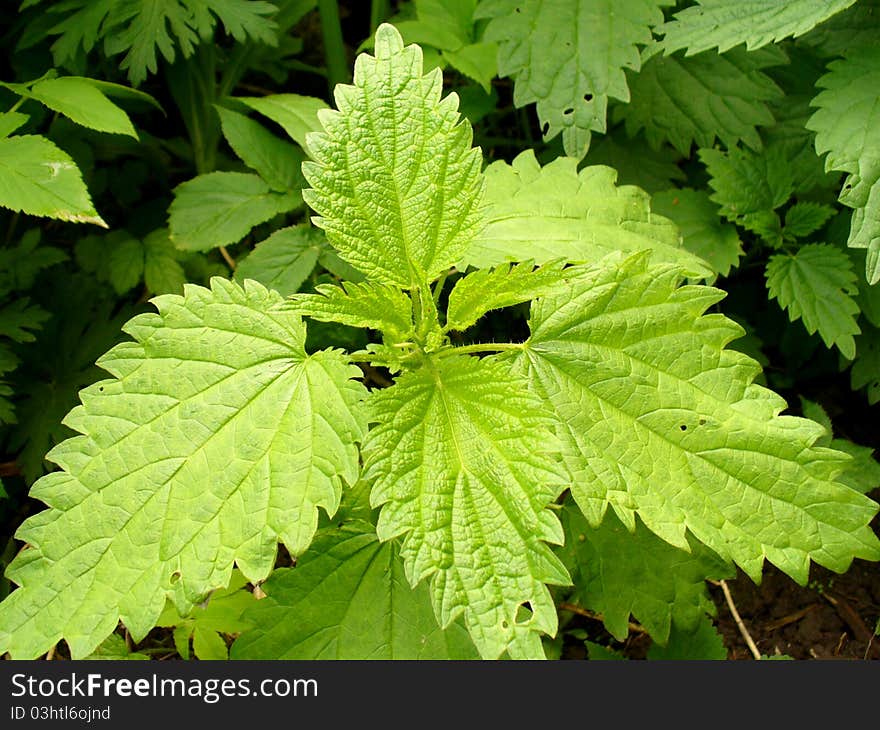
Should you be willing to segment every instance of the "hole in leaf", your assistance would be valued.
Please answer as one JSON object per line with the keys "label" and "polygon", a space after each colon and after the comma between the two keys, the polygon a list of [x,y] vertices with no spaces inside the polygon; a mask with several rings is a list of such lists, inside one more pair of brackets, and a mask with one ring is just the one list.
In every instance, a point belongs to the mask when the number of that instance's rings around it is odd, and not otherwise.
{"label": "hole in leaf", "polygon": [[530,602],[526,601],[518,606],[515,620],[517,625],[522,626],[527,625],[531,620],[533,616],[533,611]]}
{"label": "hole in leaf", "polygon": [[573,113],[574,111],[575,110],[571,107],[568,107],[570,108],[566,108],[563,112],[563,115],[568,115]]}
{"label": "hole in leaf", "polygon": [[100,391],[98,392],[103,392],[104,390],[104,386],[99,386],[98,390]]}
{"label": "hole in leaf", "polygon": [[506,631],[509,627],[509,623],[506,619],[501,622],[501,628]]}
{"label": "hole in leaf", "polygon": [[699,421],[699,425],[705,425],[706,423],[706,419],[702,418],[700,418]]}
{"label": "hole in leaf", "polygon": [[686,431],[687,429],[687,425],[683,424],[679,426],[681,431]]}
{"label": "hole in leaf", "polygon": [[170,581],[172,585],[177,583],[180,579],[181,575],[180,571],[174,571],[171,575],[170,577]]}
{"label": "hole in leaf", "polygon": [[589,102],[593,100],[593,94],[589,93],[588,93],[583,96],[585,101]]}
{"label": "hole in leaf", "polygon": [[546,136],[549,130],[549,122],[545,122],[542,127],[542,135]]}

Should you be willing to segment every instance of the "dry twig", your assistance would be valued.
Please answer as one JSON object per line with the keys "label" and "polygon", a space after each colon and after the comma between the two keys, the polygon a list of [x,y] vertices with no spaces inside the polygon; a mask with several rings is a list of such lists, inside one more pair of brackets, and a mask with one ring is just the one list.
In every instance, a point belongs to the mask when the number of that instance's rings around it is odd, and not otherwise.
{"label": "dry twig", "polygon": [[729,609],[741,634],[755,660],[761,660],[761,654],[743,622],[737,610],[728,586],[725,580],[722,580],[717,583],[721,587]]}

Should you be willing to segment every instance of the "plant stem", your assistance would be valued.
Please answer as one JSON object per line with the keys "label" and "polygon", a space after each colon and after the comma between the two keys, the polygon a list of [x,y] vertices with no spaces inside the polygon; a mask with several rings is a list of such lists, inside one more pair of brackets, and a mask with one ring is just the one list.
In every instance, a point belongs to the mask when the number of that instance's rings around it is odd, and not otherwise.
{"label": "plant stem", "polygon": [[222,256],[227,264],[234,273],[237,265],[235,260],[230,254],[225,246],[220,246],[219,250]]}
{"label": "plant stem", "polygon": [[433,295],[433,299],[436,306],[437,305],[444,286],[447,278],[449,274],[448,270],[440,276],[435,284]]}
{"label": "plant stem", "polygon": [[11,114],[17,111],[22,105],[26,101],[26,97],[20,97],[16,103],[9,109],[7,113]]}
{"label": "plant stem", "polygon": [[329,83],[331,94],[338,83],[347,83],[349,80],[347,56],[342,36],[338,5],[336,0],[318,0],[317,2],[321,23],[322,35],[324,44]]}
{"label": "plant stem", "polygon": [[453,355],[469,354],[473,353],[492,352],[515,350],[522,350],[526,347],[525,343],[478,343],[476,344],[450,348],[437,352],[437,357],[443,357]]}

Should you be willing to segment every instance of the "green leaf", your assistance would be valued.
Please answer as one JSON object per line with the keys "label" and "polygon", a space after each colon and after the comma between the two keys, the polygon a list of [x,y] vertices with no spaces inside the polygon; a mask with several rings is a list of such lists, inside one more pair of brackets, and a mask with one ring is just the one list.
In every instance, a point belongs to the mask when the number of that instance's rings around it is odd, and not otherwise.
{"label": "green leaf", "polygon": [[830,17],[852,5],[856,0],[698,0],[699,5],[686,8],[675,15],[675,19],[657,29],[658,33],[665,36],[662,42],[667,54],[686,47],[688,56],[717,47],[721,53],[744,42],[748,51],[752,51],[772,42],[792,36],[799,37]]}
{"label": "green leaf", "polygon": [[792,322],[801,318],[809,334],[818,332],[827,347],[837,346],[847,360],[855,357],[856,348],[853,336],[860,333],[856,320],[860,309],[852,297],[858,290],[856,276],[850,260],[844,251],[827,244],[806,244],[793,254],[780,254],[770,257],[765,271],[770,299],[777,299],[781,307],[786,310]]}
{"label": "green leaf", "polygon": [[846,439],[836,438],[831,441],[831,447],[850,455],[852,459],[840,476],[840,481],[862,494],[867,494],[880,486],[880,464],[873,455],[874,449],[854,443]]}
{"label": "green leaf", "polygon": [[300,167],[304,158],[302,153],[294,146],[278,138],[258,123],[241,114],[217,106],[223,133],[235,153],[250,167],[257,172],[272,189],[280,192],[299,191],[304,185]]}
{"label": "green leaf", "polygon": [[109,635],[95,650],[91,655],[82,658],[86,660],[111,660],[115,661],[124,660],[149,660],[150,658],[147,654],[136,652],[132,652],[127,645],[124,638],[115,633]]}
{"label": "green leaf", "polygon": [[0,206],[31,215],[49,217],[71,222],[96,224],[106,228],[106,224],[95,210],[76,164],[70,156],[43,136],[23,135],[0,140]]}
{"label": "green leaf", "polygon": [[822,228],[829,219],[834,216],[836,212],[834,208],[830,206],[807,201],[801,201],[793,205],[786,212],[784,224],[784,230],[786,234],[794,238],[803,238]]}
{"label": "green leaf", "polygon": [[840,174],[826,174],[823,160],[817,156],[815,149],[815,134],[805,126],[813,111],[808,105],[812,98],[805,96],[798,96],[788,93],[781,103],[773,104],[772,111],[776,120],[775,125],[762,131],[765,149],[785,160],[793,178],[793,190],[796,195],[813,194],[817,191],[840,189]]}
{"label": "green leaf", "polygon": [[81,48],[88,53],[99,40],[104,40],[104,49],[107,56],[125,53],[119,67],[127,72],[133,84],[138,85],[151,73],[157,72],[157,51],[170,63],[174,61],[178,45],[183,57],[190,57],[199,42],[208,40],[212,35],[218,17],[227,32],[240,42],[250,39],[270,44],[276,43],[276,24],[267,17],[278,11],[277,6],[261,0],[163,0],[160,4],[150,0],[70,0],[49,11],[68,15],[49,30],[49,34],[60,36],[52,47],[57,65],[73,60]]}
{"label": "green leaf", "polygon": [[315,294],[297,294],[290,307],[299,313],[323,322],[335,322],[354,327],[377,329],[383,332],[385,337],[394,342],[405,342],[414,331],[412,302],[408,295],[394,286],[376,284],[368,281],[362,283],[344,282],[339,286],[325,284],[317,285]]}
{"label": "green leaf", "polygon": [[852,459],[846,463],[844,470],[839,476],[839,480],[853,489],[863,494],[869,493],[880,485],[880,464],[873,456],[873,449],[855,443],[843,438],[834,438],[831,420],[822,406],[801,396],[800,398],[804,416],[816,421],[822,425],[826,432],[821,438],[817,440],[816,445],[829,446],[850,455]]}
{"label": "green leaf", "polygon": [[5,337],[18,342],[32,342],[35,338],[33,332],[39,329],[49,315],[38,306],[33,306],[28,297],[22,297],[6,303],[0,307],[0,337]]}
{"label": "green leaf", "polygon": [[868,402],[873,405],[880,402],[880,329],[869,326],[865,326],[862,334],[856,338],[857,356],[851,370],[851,386],[853,390],[866,389]]}
{"label": "green leaf", "polygon": [[589,660],[600,661],[626,661],[628,658],[619,652],[597,643],[589,641],[584,641],[584,644],[587,649]]}
{"label": "green leaf", "polygon": [[634,186],[615,186],[616,172],[605,166],[587,167],[578,172],[576,160],[561,156],[542,168],[530,149],[516,157],[511,166],[500,160],[486,169],[486,225],[470,244],[460,268],[467,264],[486,269],[510,261],[535,261],[538,265],[563,258],[570,262],[594,261],[613,251],[651,251],[656,260],[679,263],[695,275],[709,276],[711,272],[707,264],[683,248],[678,230],[671,221],[651,211],[649,195]]}
{"label": "green leaf", "polygon": [[478,82],[487,94],[491,91],[491,81],[497,74],[497,68],[496,61],[498,50],[496,43],[482,43],[467,44],[454,51],[443,51],[442,56],[451,66],[464,75]]}
{"label": "green leaf", "polygon": [[655,147],[666,139],[686,158],[694,141],[700,147],[712,147],[717,136],[728,148],[741,142],[758,151],[762,146],[757,127],[773,125],[774,119],[766,102],[783,97],[783,91],[761,70],[779,63],[777,54],[763,53],[748,53],[737,49],[722,56],[714,53],[689,57],[656,55],[645,61],[640,72],[629,76],[632,98],[631,104],[618,107],[616,118],[625,118],[627,131],[632,137],[644,127],[648,141]]}
{"label": "green leaf", "polygon": [[562,133],[566,155],[581,159],[588,149],[592,131],[605,132],[608,98],[629,101],[630,95],[624,69],[640,70],[639,45],[647,45],[652,39],[651,27],[663,22],[662,6],[672,4],[670,0],[577,0],[570,2],[535,0],[484,0],[478,7],[476,17],[491,18],[483,40],[499,42],[498,74],[515,78],[514,103],[518,108],[534,102],[546,142]]}
{"label": "green leaf", "polygon": [[840,202],[854,209],[848,246],[867,250],[866,275],[870,284],[880,283],[880,154],[880,108],[877,103],[877,89],[880,84],[880,45],[859,47],[844,58],[828,64],[829,73],[818,80],[817,85],[823,89],[810,104],[818,108],[806,126],[817,133],[815,142],[817,154],[827,153],[826,170],[838,170],[848,173],[840,197]]}
{"label": "green leaf", "polygon": [[9,111],[0,114],[0,139],[6,138],[29,120],[29,116],[19,112]]}
{"label": "green leaf", "polygon": [[743,254],[742,243],[734,226],[723,223],[720,217],[718,207],[711,201],[707,192],[685,188],[666,190],[652,195],[652,208],[658,213],[672,220],[681,231],[685,248],[709,263],[715,273],[725,276],[738,264],[739,259]]}
{"label": "green leaf", "polygon": [[407,19],[395,22],[395,26],[406,42],[432,46],[442,50],[454,51],[474,40],[474,26],[473,17],[477,0],[414,0],[413,5],[416,12],[416,19]]}
{"label": "green leaf", "polygon": [[186,660],[189,656],[189,640],[193,638],[193,651],[200,660],[223,660],[228,659],[227,644],[220,634],[237,634],[249,628],[252,624],[243,617],[244,612],[257,602],[246,586],[246,580],[239,571],[234,570],[228,586],[212,593],[206,604],[196,605],[186,617],[180,615],[172,603],[168,603],[157,621],[157,626],[174,627],[174,641],[179,654]]}
{"label": "green leaf", "polygon": [[128,116],[122,109],[108,99],[101,89],[88,79],[77,77],[61,77],[40,81],[30,88],[29,96],[41,102],[54,111],[59,112],[78,124],[97,131],[128,135],[138,140],[138,136]]}
{"label": "green leaf", "polygon": [[251,281],[244,287],[216,277],[210,290],[188,284],[184,296],[166,295],[154,300],[159,312],[137,316],[124,328],[136,341],[118,345],[98,362],[114,376],[81,391],[82,402],[64,422],[80,434],[55,448],[48,457],[63,469],[39,479],[30,494],[51,507],[27,519],[15,535],[31,546],[21,552],[6,573],[21,587],[0,605],[0,649],[16,657],[36,657],[64,637],[74,657],[86,655],[122,621],[138,640],[157,622],[168,595],[183,614],[209,592],[229,583],[233,560],[250,581],[263,580],[273,568],[278,539],[297,557],[309,546],[317,525],[319,507],[332,515],[339,503],[343,481],[353,484],[359,476],[357,442],[365,430],[358,402],[365,389],[350,379],[360,374],[337,350],[305,355],[305,328],[297,315],[281,310],[282,297]]}
{"label": "green leaf", "polygon": [[875,44],[880,30],[880,0],[859,0],[846,10],[836,14],[801,39],[801,43],[814,48],[825,57],[835,57],[844,56],[858,46],[867,46]]}
{"label": "green leaf", "polygon": [[203,660],[226,660],[229,658],[227,645],[223,638],[216,632],[207,630],[197,625],[193,632],[193,652],[198,659]]}
{"label": "green leaf", "polygon": [[288,135],[309,154],[309,149],[306,142],[307,133],[321,131],[321,126],[318,120],[318,112],[323,109],[328,109],[327,105],[322,99],[294,94],[277,94],[261,97],[234,97],[234,99],[248,106],[264,116],[280,125]]}
{"label": "green leaf", "polygon": [[616,255],[583,272],[532,305],[531,336],[516,363],[530,385],[555,410],[563,457],[573,477],[572,494],[591,524],[599,524],[609,504],[627,527],[634,529],[636,513],[650,530],[677,548],[688,550],[687,531],[727,561],[734,561],[757,581],[765,557],[799,582],[806,583],[810,560],[842,573],[855,557],[880,558],[880,542],[868,525],[879,506],[836,480],[847,459],[837,451],[813,446],[823,429],[809,420],[778,415],[787,405],[781,397],[752,382],[761,370],[755,360],[723,347],[743,330],[720,314],[703,315],[724,293],[705,286],[679,286],[681,273],[672,266],[649,266],[643,254],[624,259]]}
{"label": "green leaf", "polygon": [[277,45],[276,28],[276,23],[269,18],[279,11],[277,6],[263,0],[203,0],[214,14],[216,14],[228,34],[239,43],[244,43],[250,39],[254,41],[272,46]]}
{"label": "green leaf", "polygon": [[133,238],[124,231],[111,232],[107,237],[107,242],[111,247],[108,260],[109,278],[111,284],[119,295],[126,293],[136,286],[142,279],[144,272],[144,247],[141,241]]}
{"label": "green leaf", "polygon": [[694,630],[705,614],[715,610],[706,589],[705,579],[732,577],[733,571],[708,550],[694,540],[690,541],[687,551],[673,547],[659,538],[640,522],[636,523],[635,532],[630,532],[614,515],[607,515],[599,526],[593,528],[574,506],[570,505],[562,512],[566,536],[565,547],[560,549],[573,577],[575,590],[572,600],[602,615],[607,630],[619,641],[627,639],[631,615],[646,628],[656,643],[666,644],[673,626],[689,631]]}
{"label": "green leaf", "polygon": [[481,223],[478,206],[482,190],[480,150],[471,147],[472,130],[457,112],[457,98],[453,93],[441,101],[442,77],[439,69],[422,76],[422,54],[419,46],[404,47],[398,31],[384,23],[376,33],[376,57],[363,54],[356,60],[354,86],[337,85],[334,98],[340,111],[321,112],[320,118],[326,132],[309,135],[309,147],[316,161],[303,163],[303,171],[312,188],[303,191],[304,200],[319,214],[312,220],[323,229],[341,257],[378,282],[407,288],[440,275],[459,259]]}
{"label": "green leaf", "polygon": [[182,292],[187,279],[179,259],[180,253],[174,246],[169,237],[169,232],[167,228],[160,228],[147,235],[143,240],[144,256],[144,280],[148,290],[155,294],[177,294]]}
{"label": "green leaf", "polygon": [[170,238],[178,248],[190,251],[204,251],[237,242],[250,232],[253,227],[269,220],[279,214],[295,209],[301,202],[299,191],[283,194],[272,191],[268,184],[256,175],[231,172],[214,172],[198,176],[174,188],[175,197],[169,209]]}
{"label": "green leaf", "polygon": [[304,554],[294,569],[277,569],[262,587],[268,595],[245,614],[253,626],[238,638],[232,648],[232,659],[336,659],[363,660],[420,659],[472,659],[477,657],[472,643],[460,624],[455,623],[441,631],[432,609],[428,589],[424,584],[413,589],[408,584],[395,542],[379,543],[369,524],[356,522],[324,531],[317,535],[312,549]]}
{"label": "green leaf", "polygon": [[568,483],[554,454],[554,443],[544,409],[522,381],[497,360],[452,356],[429,361],[423,369],[402,375],[392,387],[371,393],[372,419],[377,422],[364,443],[365,478],[374,481],[370,504],[381,509],[376,533],[382,541],[402,537],[401,555],[409,582],[414,586],[428,577],[436,615],[444,628],[461,615],[482,657],[495,659],[507,649],[513,658],[544,657],[539,631],[554,636],[557,626],[556,611],[545,583],[569,584],[568,573],[545,542],[559,544],[563,538],[559,520],[548,508]]}
{"label": "green leaf", "polygon": [[448,302],[446,330],[465,330],[474,324],[486,313],[492,310],[512,306],[539,297],[550,290],[567,275],[559,263],[553,263],[537,268],[530,262],[514,265],[502,265],[493,269],[481,269],[473,272],[458,281],[450,293]]}
{"label": "green leaf", "polygon": [[714,149],[700,149],[698,153],[700,160],[704,163],[711,178],[709,182],[713,192],[710,198],[720,206],[722,214],[730,220],[774,242],[781,242],[781,228],[774,210],[784,204],[790,197],[793,187],[791,171],[780,148],[767,149],[761,154],[737,147],[724,152]]}
{"label": "green leaf", "polygon": [[48,268],[67,259],[67,254],[61,249],[46,245],[40,245],[41,233],[40,228],[31,228],[23,234],[15,245],[0,248],[0,293],[5,293],[30,290],[38,274]]}
{"label": "green leaf", "polygon": [[285,296],[295,293],[314,269],[320,255],[327,245],[322,232],[306,224],[280,229],[256,246],[248,256],[239,262],[235,272],[235,279],[241,283],[246,279],[253,279]]}
{"label": "green leaf", "polygon": [[674,628],[665,647],[655,642],[648,650],[647,659],[652,660],[725,660],[729,657],[721,635],[708,618],[703,617],[695,629],[685,630]]}

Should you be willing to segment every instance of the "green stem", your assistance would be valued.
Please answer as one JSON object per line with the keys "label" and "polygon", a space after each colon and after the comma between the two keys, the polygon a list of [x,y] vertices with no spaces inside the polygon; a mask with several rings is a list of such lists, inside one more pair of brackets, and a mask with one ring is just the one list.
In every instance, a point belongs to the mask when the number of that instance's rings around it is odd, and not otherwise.
{"label": "green stem", "polygon": [[347,57],[342,35],[338,5],[336,0],[318,0],[317,2],[321,23],[322,35],[324,44],[329,83],[331,94],[336,85],[350,81]]}
{"label": "green stem", "polygon": [[435,287],[433,293],[433,298],[435,305],[438,305],[441,294],[447,278],[450,272],[448,271],[442,274],[435,283]]}
{"label": "green stem", "polygon": [[374,35],[378,27],[383,21],[389,17],[390,13],[390,3],[386,0],[372,0],[371,7],[370,25],[371,31],[370,30],[371,36]]}
{"label": "green stem", "polygon": [[11,114],[17,111],[22,105],[26,101],[26,97],[20,97],[18,101],[9,109],[7,113]]}
{"label": "green stem", "polygon": [[436,353],[436,357],[444,357],[454,355],[489,352],[494,352],[516,350],[523,350],[527,347],[526,343],[479,343],[475,344],[441,350]]}
{"label": "green stem", "polygon": [[348,355],[348,361],[356,363],[360,362],[365,363],[393,364],[392,360],[388,358],[384,358],[374,353],[354,353]]}

